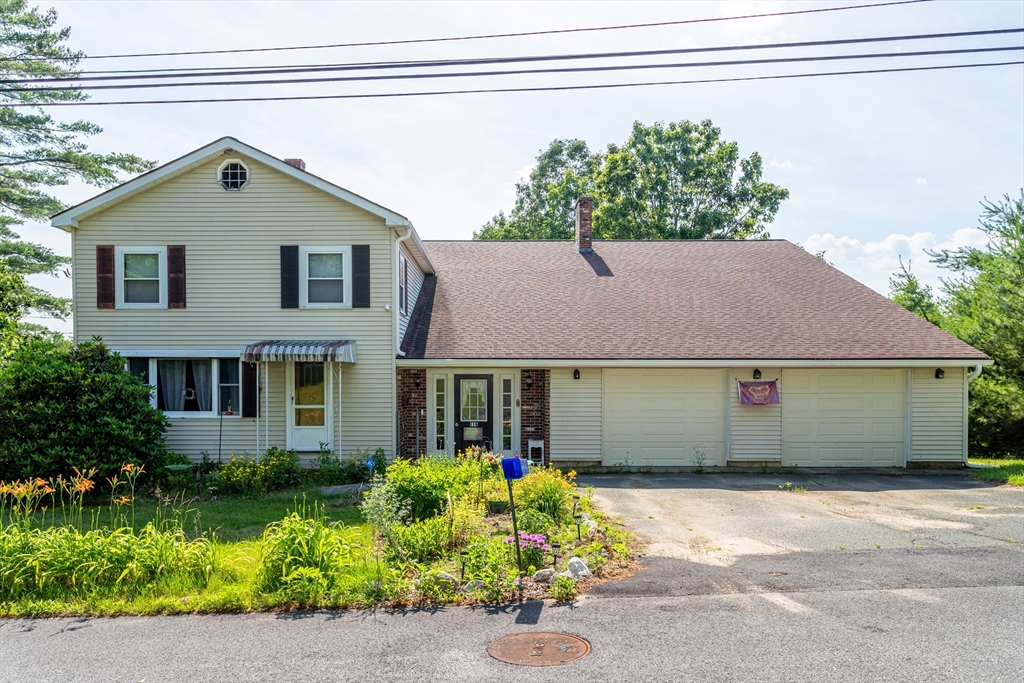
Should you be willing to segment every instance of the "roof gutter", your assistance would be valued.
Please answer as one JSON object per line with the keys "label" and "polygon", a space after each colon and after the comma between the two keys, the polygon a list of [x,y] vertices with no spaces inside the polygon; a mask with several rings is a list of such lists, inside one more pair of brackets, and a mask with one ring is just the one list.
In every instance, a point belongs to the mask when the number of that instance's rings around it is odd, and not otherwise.
{"label": "roof gutter", "polygon": [[862,367],[881,368],[934,367],[938,366],[953,367],[979,367],[992,364],[993,360],[961,359],[766,359],[620,359],[484,358],[412,359],[400,358],[398,364],[411,367],[545,367],[549,368],[560,367],[657,367],[702,368],[753,367],[761,366],[780,367]]}
{"label": "roof gutter", "polygon": [[[395,239],[395,251],[393,259],[393,270],[392,285],[394,294],[393,299],[393,323],[395,332],[396,346],[396,355],[400,357],[405,357],[405,352],[401,350],[400,328],[399,321],[400,310],[399,293],[397,285],[398,277],[398,266],[400,258],[401,243],[409,239],[415,233],[411,224],[405,226],[406,233],[402,236]],[[399,229],[400,228],[396,227],[396,236]]]}

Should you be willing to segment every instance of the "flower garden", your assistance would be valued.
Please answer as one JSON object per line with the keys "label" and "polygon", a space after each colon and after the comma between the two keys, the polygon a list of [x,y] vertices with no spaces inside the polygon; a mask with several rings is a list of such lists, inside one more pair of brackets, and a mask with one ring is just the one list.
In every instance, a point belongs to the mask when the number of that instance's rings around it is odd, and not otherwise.
{"label": "flower garden", "polygon": [[[145,469],[128,463],[116,476],[99,479],[89,470],[67,478],[22,480],[0,485],[0,616],[152,614],[322,608],[500,603],[523,597],[569,600],[593,583],[632,573],[635,544],[620,524],[592,508],[590,492],[576,488],[573,473],[538,467],[514,484],[519,537],[513,535],[507,488],[497,456],[479,451],[398,461],[375,472],[359,498],[346,502],[321,495],[318,487],[237,496],[198,496],[147,490]],[[523,569],[517,566],[517,544]]]}

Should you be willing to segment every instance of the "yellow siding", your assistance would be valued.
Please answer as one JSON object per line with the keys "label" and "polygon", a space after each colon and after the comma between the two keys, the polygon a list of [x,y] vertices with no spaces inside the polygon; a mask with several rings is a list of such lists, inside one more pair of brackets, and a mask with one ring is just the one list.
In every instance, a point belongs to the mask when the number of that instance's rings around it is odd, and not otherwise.
{"label": "yellow siding", "polygon": [[[730,409],[730,461],[766,461],[781,460],[782,452],[782,404],[758,406],[739,404],[737,380],[746,380],[753,381],[753,368],[732,368],[731,373],[731,381],[728,388]],[[778,379],[780,401],[784,402],[785,398],[782,394],[781,369],[761,367],[762,381]]]}
{"label": "yellow siding", "polygon": [[947,461],[959,461],[963,459],[965,439],[964,424],[964,394],[966,386],[965,368],[946,368],[944,379],[935,379],[935,368],[916,368],[912,370],[911,433],[911,460],[928,462]]}
{"label": "yellow siding", "polygon": [[550,370],[550,443],[547,447],[547,453],[552,460],[601,460],[602,374],[601,368],[580,368],[580,380],[573,379],[573,370],[568,368],[556,368]]}
{"label": "yellow siding", "polygon": [[[217,159],[82,221],[74,236],[76,339],[87,339],[98,334],[115,350],[169,349],[234,349],[265,339],[348,339],[357,341],[357,364],[344,368],[341,420],[343,431],[339,451],[346,454],[358,447],[383,447],[390,456],[394,443],[394,318],[383,306],[393,303],[393,237],[382,219],[247,158],[251,171],[250,183],[242,192],[226,192],[216,182]],[[100,310],[96,308],[95,246],[101,244],[128,246],[186,245],[188,307],[183,310]],[[371,268],[371,309],[280,309],[280,245],[337,246],[370,244]],[[216,448],[216,419],[180,418],[170,433],[170,446],[191,454]],[[271,432],[271,444],[284,445],[284,410],[282,401],[284,374],[281,365],[271,377],[271,418],[280,422]],[[236,420],[230,428],[225,420],[225,444],[229,433],[232,448],[255,448],[255,429],[250,420]]]}

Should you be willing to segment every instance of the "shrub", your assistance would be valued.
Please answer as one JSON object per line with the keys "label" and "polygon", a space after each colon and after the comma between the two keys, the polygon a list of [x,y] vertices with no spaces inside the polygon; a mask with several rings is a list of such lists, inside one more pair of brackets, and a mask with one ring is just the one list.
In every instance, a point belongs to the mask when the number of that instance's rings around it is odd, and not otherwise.
{"label": "shrub", "polygon": [[312,469],[308,470],[308,478],[314,483],[321,486],[332,486],[357,483],[365,481],[370,478],[372,472],[366,467],[365,458],[360,458],[354,455],[343,461],[328,448],[325,443],[321,443],[319,455],[313,465]]}
{"label": "shrub", "polygon": [[70,477],[74,468],[84,471],[95,467],[101,477],[113,476],[127,462],[145,466],[148,472],[155,472],[162,462],[164,437],[168,422],[164,415],[150,404],[150,387],[124,369],[124,359],[109,350],[99,339],[75,346],[65,341],[34,337],[24,341],[0,368],[0,469],[0,478]]}
{"label": "shrub", "polygon": [[558,524],[568,521],[571,516],[573,486],[571,482],[572,473],[568,476],[553,468],[536,468],[527,476],[515,483],[514,490],[517,507],[526,510],[534,510],[547,515]]}
{"label": "shrub", "polygon": [[398,494],[394,484],[380,475],[374,475],[371,484],[371,488],[364,496],[360,509],[364,519],[375,528],[380,535],[389,540],[393,537],[393,529],[403,524],[409,519],[411,506],[409,502]]}
{"label": "shrub", "polygon": [[539,534],[548,535],[552,529],[556,526],[554,521],[550,515],[536,510],[527,508],[519,512],[517,509],[517,520],[520,531],[530,534]]}
{"label": "shrub", "polygon": [[559,602],[565,602],[573,599],[577,593],[577,587],[575,582],[567,576],[558,575],[552,580],[550,591],[552,597]]}
{"label": "shrub", "polygon": [[447,549],[452,545],[452,527],[450,518],[445,515],[412,523],[408,526],[398,525],[393,528],[388,549],[391,553],[409,561],[423,563],[442,557]]}
{"label": "shrub", "polygon": [[[518,533],[520,552],[524,568],[533,566],[535,568],[543,567],[546,563],[546,554],[552,551],[545,536],[541,534],[528,534],[521,531]],[[509,536],[504,539],[503,543],[507,544],[514,549],[512,545],[514,542],[513,537]]]}
{"label": "shrub", "polygon": [[417,460],[397,460],[387,468],[387,479],[394,487],[394,491],[410,504],[410,511],[414,520],[422,520],[438,515],[447,503],[448,494],[458,498],[470,491],[470,486],[479,476],[477,464],[466,460],[431,455]]}
{"label": "shrub", "polygon": [[257,590],[264,594],[280,593],[287,599],[312,605],[327,591],[337,587],[340,578],[353,563],[363,545],[358,530],[327,521],[323,508],[315,503],[311,511],[304,504],[283,519],[268,526],[263,535],[263,545],[258,564],[256,580]]}
{"label": "shrub", "polygon": [[475,595],[488,602],[500,602],[510,593],[514,586],[514,577],[509,547],[497,539],[487,538],[478,538],[467,547],[466,566],[466,578],[482,580],[482,586],[474,591]]}
{"label": "shrub", "polygon": [[232,455],[231,459],[217,470],[214,481],[218,491],[231,494],[254,495],[261,495],[267,492],[295,487],[299,484],[300,469],[298,457],[295,451],[288,451],[271,446],[261,457],[239,456]]}

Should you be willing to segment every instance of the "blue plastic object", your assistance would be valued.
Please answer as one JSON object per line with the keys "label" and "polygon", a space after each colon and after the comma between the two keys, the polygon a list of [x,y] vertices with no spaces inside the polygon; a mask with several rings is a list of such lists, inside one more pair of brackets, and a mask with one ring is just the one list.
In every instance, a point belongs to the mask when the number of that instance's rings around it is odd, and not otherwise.
{"label": "blue plastic object", "polygon": [[509,458],[503,458],[501,462],[504,478],[508,480],[520,479],[526,476],[529,472],[528,461],[518,457],[513,457]]}

